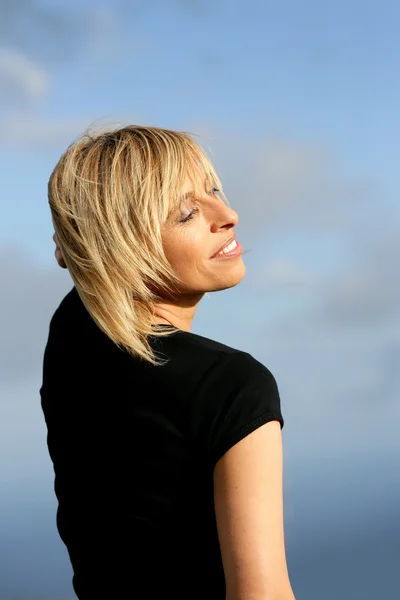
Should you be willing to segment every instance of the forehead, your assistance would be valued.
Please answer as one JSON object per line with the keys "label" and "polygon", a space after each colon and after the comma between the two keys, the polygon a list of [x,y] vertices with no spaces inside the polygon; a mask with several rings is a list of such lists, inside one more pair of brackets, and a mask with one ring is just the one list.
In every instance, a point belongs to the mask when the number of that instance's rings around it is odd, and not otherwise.
{"label": "forehead", "polygon": [[206,182],[204,176],[202,177],[199,175],[194,176],[189,174],[187,174],[184,179],[183,183],[181,187],[177,192],[177,202],[178,204],[192,197],[198,195],[199,190],[204,190],[206,186]]}
{"label": "forehead", "polygon": [[208,190],[213,181],[212,174],[200,168],[196,168],[196,169],[188,171],[184,177],[183,182],[177,194],[178,200],[180,201],[184,200],[192,195],[196,196],[203,193]]}

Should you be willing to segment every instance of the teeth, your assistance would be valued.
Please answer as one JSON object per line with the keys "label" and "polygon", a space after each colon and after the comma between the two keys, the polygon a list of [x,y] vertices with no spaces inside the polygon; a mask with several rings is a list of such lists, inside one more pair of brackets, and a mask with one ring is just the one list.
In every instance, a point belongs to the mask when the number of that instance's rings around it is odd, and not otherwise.
{"label": "teeth", "polygon": [[217,254],[224,254],[228,253],[234,249],[237,245],[237,244],[236,240],[232,240],[234,241],[230,243],[230,244]]}

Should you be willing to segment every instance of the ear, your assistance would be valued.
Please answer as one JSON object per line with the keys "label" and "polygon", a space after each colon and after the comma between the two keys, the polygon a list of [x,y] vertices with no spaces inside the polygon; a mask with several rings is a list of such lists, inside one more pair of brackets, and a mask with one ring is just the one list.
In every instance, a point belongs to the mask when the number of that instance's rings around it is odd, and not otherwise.
{"label": "ear", "polygon": [[54,233],[53,236],[53,241],[55,242],[56,246],[55,253],[55,257],[59,266],[62,268],[66,269],[67,267],[66,263],[65,262],[60,249],[58,245],[58,239],[56,233]]}

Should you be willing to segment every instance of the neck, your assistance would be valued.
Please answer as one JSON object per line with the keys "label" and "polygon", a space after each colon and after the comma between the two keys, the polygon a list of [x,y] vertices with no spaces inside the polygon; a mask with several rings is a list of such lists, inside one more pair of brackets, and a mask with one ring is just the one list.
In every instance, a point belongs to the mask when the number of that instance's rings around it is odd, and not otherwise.
{"label": "neck", "polygon": [[162,323],[169,324],[183,331],[191,332],[191,325],[199,303],[204,294],[197,294],[195,295],[183,295],[172,300],[163,300],[155,304],[154,313],[154,323]]}

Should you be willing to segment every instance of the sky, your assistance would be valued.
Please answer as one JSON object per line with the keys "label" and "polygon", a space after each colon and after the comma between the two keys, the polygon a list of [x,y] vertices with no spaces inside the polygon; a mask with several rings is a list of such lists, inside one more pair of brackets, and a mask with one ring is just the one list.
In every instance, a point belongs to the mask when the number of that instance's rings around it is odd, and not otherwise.
{"label": "sky", "polygon": [[240,215],[236,233],[245,250],[246,276],[237,287],[203,298],[191,331],[251,353],[271,370],[278,382],[283,414],[285,533],[289,571],[296,600],[367,600],[394,597],[399,585],[395,576],[400,550],[399,418],[400,414],[400,216],[398,167],[400,144],[400,37],[400,6],[396,1],[338,0],[333,4],[307,0],[256,1],[162,0],[99,2],[73,0],[66,4],[25,0],[0,0],[0,175],[1,179],[0,262],[1,297],[0,380],[0,600],[31,598],[62,600],[74,598],[67,552],[56,531],[52,465],[47,452],[45,424],[40,406],[41,369],[50,318],[73,283],[67,271],[58,268],[54,256],[53,231],[47,199],[47,179],[64,149],[91,124],[144,124],[193,132],[212,158],[231,204]]}

